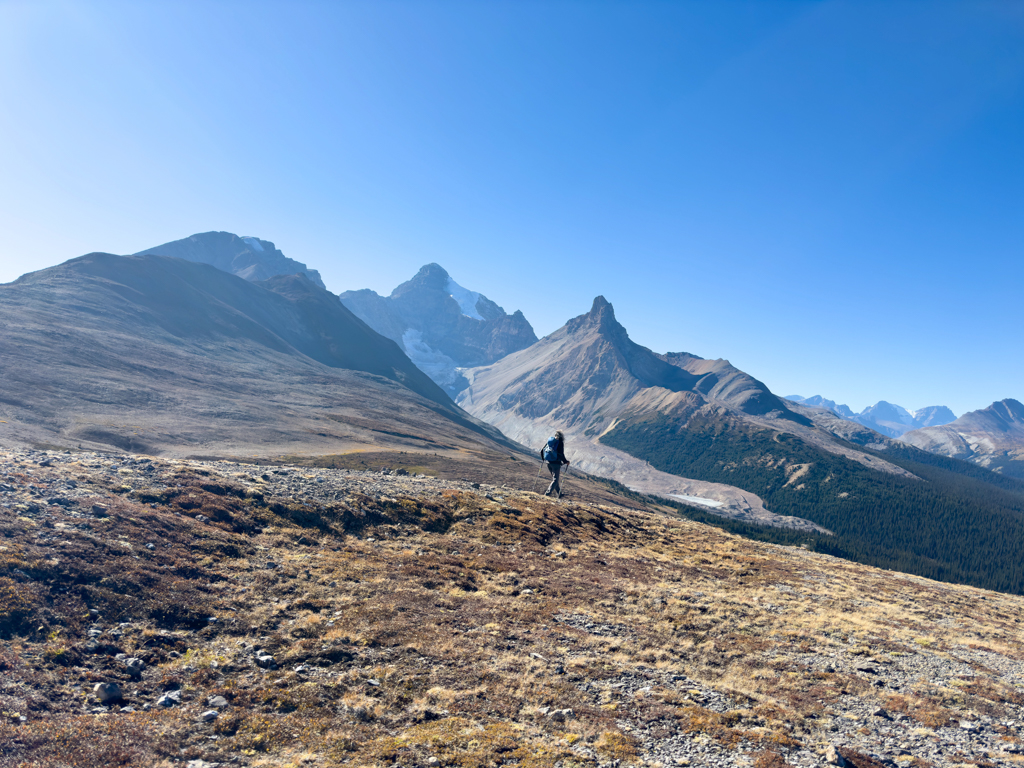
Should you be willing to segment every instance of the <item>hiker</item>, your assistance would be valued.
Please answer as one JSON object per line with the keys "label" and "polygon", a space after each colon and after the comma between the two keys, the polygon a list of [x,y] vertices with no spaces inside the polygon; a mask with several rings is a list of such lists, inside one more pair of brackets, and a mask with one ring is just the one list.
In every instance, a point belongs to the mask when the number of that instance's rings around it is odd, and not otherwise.
{"label": "hiker", "polygon": [[556,498],[561,498],[561,490],[559,481],[562,464],[567,466],[571,463],[565,458],[564,449],[564,436],[561,431],[557,431],[547,441],[540,451],[541,458],[546,464],[552,480],[544,495],[548,496],[554,494]]}

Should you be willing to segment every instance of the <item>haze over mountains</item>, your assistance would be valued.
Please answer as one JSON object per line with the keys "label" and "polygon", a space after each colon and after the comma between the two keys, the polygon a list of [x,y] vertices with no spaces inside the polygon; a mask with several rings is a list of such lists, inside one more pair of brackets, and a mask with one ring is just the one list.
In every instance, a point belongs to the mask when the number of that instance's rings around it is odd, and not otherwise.
{"label": "haze over mountains", "polygon": [[867,426],[881,434],[896,438],[912,430],[949,423],[957,417],[947,406],[931,406],[915,411],[910,411],[903,407],[882,400],[856,414],[846,405],[837,403],[818,395],[807,398],[791,394],[784,399],[811,407],[826,409],[845,419]]}
{"label": "haze over mountains", "polygon": [[458,368],[488,364],[537,341],[533,328],[519,310],[508,316],[502,308],[479,293],[461,287],[438,264],[427,264],[412,279],[400,285],[386,298],[369,289],[347,291],[340,294],[341,302],[377,332],[397,342],[414,362],[453,397],[466,383]]}

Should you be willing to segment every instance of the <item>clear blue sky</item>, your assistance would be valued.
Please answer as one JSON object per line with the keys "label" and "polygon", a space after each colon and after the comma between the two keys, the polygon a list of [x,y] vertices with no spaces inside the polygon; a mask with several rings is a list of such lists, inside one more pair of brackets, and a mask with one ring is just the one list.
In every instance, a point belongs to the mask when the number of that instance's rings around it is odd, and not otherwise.
{"label": "clear blue sky", "polygon": [[1018,2],[520,2],[212,2],[50,3],[0,1],[0,282],[96,249],[125,254],[197,232],[221,229],[274,241],[286,254],[320,270],[332,291],[369,287],[385,294],[427,262],[440,262],[462,285],[483,292],[510,311],[520,308],[543,336],[605,294],[634,340],[654,349],[728,358],[781,394],[824,394],[858,410],[881,398],[912,408],[945,403],[959,414],[1008,396],[1024,400],[1024,3]]}

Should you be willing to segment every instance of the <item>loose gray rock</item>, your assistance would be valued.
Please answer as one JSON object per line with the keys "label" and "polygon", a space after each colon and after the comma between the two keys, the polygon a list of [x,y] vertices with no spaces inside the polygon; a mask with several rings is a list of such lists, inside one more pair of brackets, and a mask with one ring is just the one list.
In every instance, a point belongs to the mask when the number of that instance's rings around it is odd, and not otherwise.
{"label": "loose gray rock", "polygon": [[222,709],[228,706],[229,702],[225,698],[221,696],[214,696],[209,698],[207,702],[208,706],[218,709]]}
{"label": "loose gray rock", "polygon": [[262,668],[272,669],[276,667],[275,658],[271,655],[258,655],[255,660],[257,665]]}
{"label": "loose gray rock", "polygon": [[133,657],[124,660],[124,665],[129,675],[136,678],[141,677],[142,673],[146,666],[144,661],[139,658]]}
{"label": "loose gray rock", "polygon": [[93,692],[101,703],[105,704],[109,702],[117,701],[122,698],[122,693],[119,687],[116,683],[98,683],[93,687]]}
{"label": "loose gray rock", "polygon": [[551,711],[549,717],[554,722],[564,722],[569,719],[571,719],[574,713],[572,709],[560,709]]}
{"label": "loose gray rock", "polygon": [[168,692],[158,698],[157,705],[168,708],[175,706],[180,703],[181,691],[179,690]]}
{"label": "loose gray rock", "polygon": [[843,768],[846,766],[846,762],[842,756],[839,753],[834,745],[829,745],[825,750],[823,757],[826,764],[836,766],[839,768]]}
{"label": "loose gray rock", "polygon": [[210,722],[217,718],[220,713],[216,710],[212,709],[204,712],[198,717],[203,722]]}

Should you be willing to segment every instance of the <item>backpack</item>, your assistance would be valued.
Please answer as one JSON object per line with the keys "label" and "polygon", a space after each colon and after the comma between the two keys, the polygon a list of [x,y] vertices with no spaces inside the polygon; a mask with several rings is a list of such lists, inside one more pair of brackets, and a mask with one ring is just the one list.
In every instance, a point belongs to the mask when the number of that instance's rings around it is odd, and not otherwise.
{"label": "backpack", "polygon": [[543,448],[543,458],[546,463],[560,463],[559,454],[559,439],[553,436],[548,439],[546,446]]}

